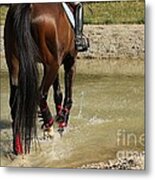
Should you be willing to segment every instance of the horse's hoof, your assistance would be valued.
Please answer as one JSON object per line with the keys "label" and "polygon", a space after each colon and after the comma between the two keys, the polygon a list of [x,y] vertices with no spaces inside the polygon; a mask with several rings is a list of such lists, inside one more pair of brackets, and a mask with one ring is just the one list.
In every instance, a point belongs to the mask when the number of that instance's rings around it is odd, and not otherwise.
{"label": "horse's hoof", "polygon": [[59,128],[58,131],[60,135],[61,138],[63,136],[64,128]]}
{"label": "horse's hoof", "polygon": [[54,129],[52,125],[50,128],[48,128],[44,129],[43,134],[44,139],[53,139],[54,135]]}
{"label": "horse's hoof", "polygon": [[61,137],[62,137],[63,131],[64,133],[64,128],[67,127],[67,124],[64,120],[63,122],[59,122],[58,129],[58,131]]}

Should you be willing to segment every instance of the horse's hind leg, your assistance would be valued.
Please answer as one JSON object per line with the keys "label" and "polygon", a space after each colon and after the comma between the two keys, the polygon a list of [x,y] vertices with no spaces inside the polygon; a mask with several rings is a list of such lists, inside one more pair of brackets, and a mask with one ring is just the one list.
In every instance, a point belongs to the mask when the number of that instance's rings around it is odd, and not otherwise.
{"label": "horse's hind leg", "polygon": [[10,85],[10,101],[11,115],[13,122],[12,121],[13,137],[13,150],[16,155],[21,154],[23,154],[22,141],[20,135],[20,122],[18,122],[17,113],[17,105],[18,81],[19,67],[19,63],[16,57],[15,56],[11,56],[14,58],[8,59],[7,58],[8,67],[9,67]]}
{"label": "horse's hind leg", "polygon": [[43,120],[42,119],[43,123],[42,128],[43,129],[45,134],[44,134],[45,136],[47,132],[47,136],[53,136],[53,124],[54,120],[51,113],[47,103],[48,92],[50,87],[53,83],[56,77],[58,70],[59,66],[54,62],[54,64],[51,63],[50,65],[44,65],[44,76],[41,84],[40,91],[40,109]]}
{"label": "horse's hind leg", "polygon": [[17,100],[16,96],[17,98],[18,82],[18,78],[19,68],[19,64],[17,58],[13,57],[15,58],[11,58],[13,59],[9,62],[11,65],[9,69],[10,83],[10,100],[11,114],[13,121],[16,117],[16,113],[17,105]]}
{"label": "horse's hind leg", "polygon": [[17,113],[18,115],[17,108],[17,104],[18,82],[19,66],[19,62],[15,54],[15,38],[14,40],[15,35],[9,32],[14,32],[12,29],[12,16],[8,14],[8,18],[7,16],[4,32],[4,39],[5,55],[8,68],[9,72],[10,84],[10,105],[12,122],[13,138],[13,150],[16,155],[24,153],[23,152],[22,145],[22,141],[20,135],[20,123],[17,118]]}

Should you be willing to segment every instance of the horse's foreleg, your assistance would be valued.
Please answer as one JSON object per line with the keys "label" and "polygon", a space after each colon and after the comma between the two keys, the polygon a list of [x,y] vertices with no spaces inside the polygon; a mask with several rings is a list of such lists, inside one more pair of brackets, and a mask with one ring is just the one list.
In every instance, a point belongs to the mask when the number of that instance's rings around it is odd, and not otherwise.
{"label": "horse's foreleg", "polygon": [[72,98],[72,96],[73,82],[75,75],[76,70],[75,63],[74,65],[69,68],[71,69],[65,69],[65,97],[64,101],[63,110],[65,114],[65,120],[67,124],[68,122],[69,116],[73,101]]}
{"label": "horse's foreleg", "polygon": [[70,59],[66,59],[65,63],[64,61],[65,78],[65,97],[62,111],[59,120],[60,118],[59,123],[59,128],[63,130],[63,128],[67,126],[69,118],[70,112],[72,105],[72,94],[73,82],[75,75],[76,69],[75,62],[73,58],[68,58]]}
{"label": "horse's foreleg", "polygon": [[59,80],[59,76],[58,74],[54,82],[53,86],[54,96],[54,100],[56,108],[56,113],[58,117],[60,113],[61,113],[62,107],[62,101],[63,95],[62,94],[60,85]]}

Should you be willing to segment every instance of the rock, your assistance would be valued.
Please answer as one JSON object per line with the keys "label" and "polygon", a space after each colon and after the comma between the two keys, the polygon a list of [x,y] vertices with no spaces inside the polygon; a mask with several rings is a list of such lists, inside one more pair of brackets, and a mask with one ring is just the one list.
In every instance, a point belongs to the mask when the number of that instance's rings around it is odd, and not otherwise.
{"label": "rock", "polygon": [[110,169],[127,170],[144,170],[144,155],[145,157],[144,153],[137,153],[136,155],[128,157],[129,158],[122,158],[110,160],[107,162],[92,163],[92,164],[83,165],[81,168],[90,169]]}

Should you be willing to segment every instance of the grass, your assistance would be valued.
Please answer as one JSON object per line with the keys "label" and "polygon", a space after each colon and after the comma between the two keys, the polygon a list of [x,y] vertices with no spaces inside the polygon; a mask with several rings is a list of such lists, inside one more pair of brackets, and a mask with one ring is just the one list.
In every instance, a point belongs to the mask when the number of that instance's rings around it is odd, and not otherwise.
{"label": "grass", "polygon": [[0,6],[0,25],[3,25],[4,24],[7,11],[8,8],[5,6]]}
{"label": "grass", "polygon": [[[84,20],[86,24],[143,24],[145,20],[144,19],[144,4],[145,6],[144,0],[136,0],[132,1],[128,0],[130,1],[125,1],[107,2],[85,3],[84,7],[85,15]],[[1,19],[0,20],[0,24],[4,24],[7,8],[4,6],[0,6],[0,15]],[[89,8],[91,9],[93,13],[90,12]]]}
{"label": "grass", "polygon": [[[86,5],[85,6],[85,23],[88,24],[143,24],[144,22],[144,1],[140,0],[135,0],[133,1],[126,1],[108,2],[94,3],[90,3]],[[92,9],[93,14],[92,15],[88,8]]]}

